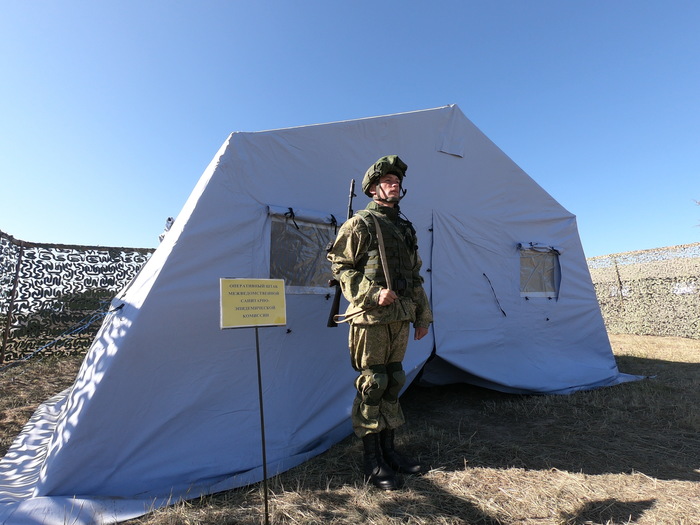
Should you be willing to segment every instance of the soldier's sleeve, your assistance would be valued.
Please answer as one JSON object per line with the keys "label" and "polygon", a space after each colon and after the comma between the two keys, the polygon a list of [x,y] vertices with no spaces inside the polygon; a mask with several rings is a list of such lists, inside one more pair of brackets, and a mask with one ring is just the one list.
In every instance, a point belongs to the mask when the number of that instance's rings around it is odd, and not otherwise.
{"label": "soldier's sleeve", "polygon": [[428,297],[422,285],[423,283],[423,279],[420,274],[420,270],[422,265],[422,261],[417,249],[416,250],[415,264],[413,271],[413,300],[416,306],[416,319],[414,323],[414,327],[423,327],[427,328],[433,321],[433,316]]}
{"label": "soldier's sleeve", "polygon": [[331,270],[335,279],[339,281],[344,296],[352,305],[364,308],[377,306],[381,287],[368,279],[358,267],[358,263],[366,253],[370,242],[369,235],[360,218],[354,217],[342,224],[335,241],[328,253],[327,257],[331,264]]}

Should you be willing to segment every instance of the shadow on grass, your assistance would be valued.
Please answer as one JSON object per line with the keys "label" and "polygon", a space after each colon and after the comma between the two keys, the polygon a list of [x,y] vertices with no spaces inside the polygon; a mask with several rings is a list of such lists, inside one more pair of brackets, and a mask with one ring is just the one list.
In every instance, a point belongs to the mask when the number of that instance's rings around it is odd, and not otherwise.
{"label": "shadow on grass", "polygon": [[407,481],[409,492],[388,503],[381,505],[385,515],[400,518],[405,516],[407,520],[414,518],[422,519],[426,522],[430,522],[439,517],[448,522],[457,522],[468,524],[501,525],[505,522],[485,512],[466,497],[460,497],[440,486],[438,482],[434,481],[427,477],[417,476]]}
{"label": "shadow on grass", "polygon": [[640,472],[655,478],[673,480],[700,481],[700,413],[699,364],[662,361],[627,356],[619,360],[625,372],[656,377],[621,385],[563,396],[528,396],[504,394],[468,385],[423,388],[412,385],[401,400],[409,425],[412,441],[429,454],[425,458],[435,468],[462,470],[467,460],[471,466],[540,470],[556,468],[560,470],[593,474]]}
{"label": "shadow on grass", "polygon": [[[518,519],[485,506],[479,499],[479,478],[468,475],[471,468],[501,469],[517,468],[535,471],[558,470],[591,475],[641,473],[656,479],[699,481],[700,455],[700,391],[697,378],[700,365],[627,357],[619,358],[622,371],[656,378],[565,396],[526,396],[505,394],[467,385],[424,388],[412,384],[401,400],[408,424],[397,432],[397,445],[403,452],[417,457],[433,471],[428,476],[406,477],[404,490],[384,493],[362,484],[362,448],[360,440],[351,435],[315,459],[271,479],[273,523],[459,523],[491,525],[516,523]],[[587,523],[629,524],[638,522],[657,502],[653,499],[626,500],[610,499],[587,501],[573,511],[559,511],[557,524],[580,525]],[[225,523],[259,523],[259,492],[243,489],[227,492],[222,503],[231,517]],[[493,490],[498,490],[498,480],[494,480]]]}
{"label": "shadow on grass", "polygon": [[[410,481],[410,486],[393,494],[387,494],[371,489],[371,497],[375,500],[373,504],[357,505],[352,495],[339,495],[336,491],[316,493],[320,505],[308,510],[316,515],[308,519],[308,523],[369,523],[374,522],[385,523],[384,518],[394,522],[428,523],[438,521],[440,518],[449,523],[457,523],[491,525],[502,525],[504,522],[483,512],[467,499],[458,497],[442,489],[428,479],[419,477]],[[333,510],[318,510],[324,508]]]}
{"label": "shadow on grass", "polygon": [[562,521],[568,525],[583,525],[595,523],[603,523],[609,525],[624,525],[635,523],[643,516],[645,512],[653,507],[656,501],[652,500],[646,500],[625,502],[614,499],[606,499],[608,500],[594,501],[590,502],[585,505],[576,513],[571,515],[566,513],[561,516]]}
{"label": "shadow on grass", "polygon": [[[618,359],[624,372],[657,377],[612,387],[562,396],[511,395],[463,384],[426,388],[412,385],[401,399],[408,424],[397,433],[397,445],[402,451],[419,458],[434,474],[423,477],[406,477],[405,489],[392,494],[361,485],[361,442],[351,435],[315,460],[281,475],[277,480],[298,493],[292,503],[296,510],[303,509],[311,523],[360,523],[380,520],[380,515],[392,522],[427,522],[501,524],[510,522],[507,515],[491,514],[475,501],[473,487],[458,485],[440,486],[456,473],[477,467],[503,469],[516,468],[541,471],[553,469],[592,475],[640,472],[657,479],[700,481],[700,447],[699,428],[700,392],[696,380],[700,365],[627,357]],[[616,498],[586,502],[581,508],[560,516],[561,522],[570,525],[589,523],[634,523],[655,505],[655,500],[623,501]]]}
{"label": "shadow on grass", "polygon": [[441,518],[447,523],[499,525],[504,522],[480,509],[467,495],[463,497],[445,489],[435,480],[428,476],[402,476],[403,487],[396,491],[381,491],[362,481],[362,442],[354,436],[350,436],[325,453],[312,461],[279,475],[272,480],[273,492],[282,494],[282,498],[274,500],[274,517],[283,518],[288,508],[295,519],[311,523],[432,523]]}

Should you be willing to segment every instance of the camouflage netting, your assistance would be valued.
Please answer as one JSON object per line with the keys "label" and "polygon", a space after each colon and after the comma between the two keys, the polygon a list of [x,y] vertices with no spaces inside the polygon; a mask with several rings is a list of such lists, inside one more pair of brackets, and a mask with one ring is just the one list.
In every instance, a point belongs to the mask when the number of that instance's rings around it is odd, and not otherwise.
{"label": "camouflage netting", "polygon": [[31,243],[17,240],[0,231],[0,332],[3,336],[0,351],[0,362],[14,361],[30,355],[38,349],[47,346],[41,353],[79,354],[89,347],[112,298],[130,281],[150,256],[152,249],[119,248]]}
{"label": "camouflage netting", "polygon": [[700,243],[589,258],[588,263],[597,296],[608,331],[617,334],[671,336],[700,339]]}

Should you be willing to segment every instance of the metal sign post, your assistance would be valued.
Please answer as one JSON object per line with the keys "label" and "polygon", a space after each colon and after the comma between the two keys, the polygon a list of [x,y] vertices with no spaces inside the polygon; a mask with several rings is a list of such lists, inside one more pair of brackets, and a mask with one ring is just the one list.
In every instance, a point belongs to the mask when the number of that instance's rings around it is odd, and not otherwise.
{"label": "metal sign post", "polygon": [[221,329],[254,327],[255,331],[258,386],[261,435],[263,478],[265,525],[269,525],[268,484],[264,412],[259,336],[258,327],[263,326],[286,326],[286,310],[284,286],[284,281],[277,279],[222,279],[220,280],[221,302]]}
{"label": "metal sign post", "polygon": [[262,380],[259,345],[259,341],[258,326],[255,327],[256,345],[257,371],[258,377],[259,409],[260,413],[261,435],[262,455],[263,477],[264,503],[264,507],[265,525],[269,525],[268,487],[268,483],[266,451],[264,412],[263,399]]}

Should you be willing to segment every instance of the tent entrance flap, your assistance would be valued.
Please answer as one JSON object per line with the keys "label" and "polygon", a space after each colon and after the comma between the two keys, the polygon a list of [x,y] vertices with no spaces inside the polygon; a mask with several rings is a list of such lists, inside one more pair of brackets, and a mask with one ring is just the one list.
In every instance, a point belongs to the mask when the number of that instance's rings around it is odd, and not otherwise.
{"label": "tent entrance flap", "polygon": [[[516,285],[517,269],[510,267],[509,260],[498,253],[497,245],[499,241],[485,238],[481,232],[487,231],[479,217],[457,218],[443,212],[433,211],[433,241],[431,266],[432,300],[435,321],[434,326],[439,349],[440,337],[457,326],[461,330],[481,332],[499,328],[506,317],[507,308],[506,304],[507,292]],[[493,238],[499,238],[497,232]]]}

